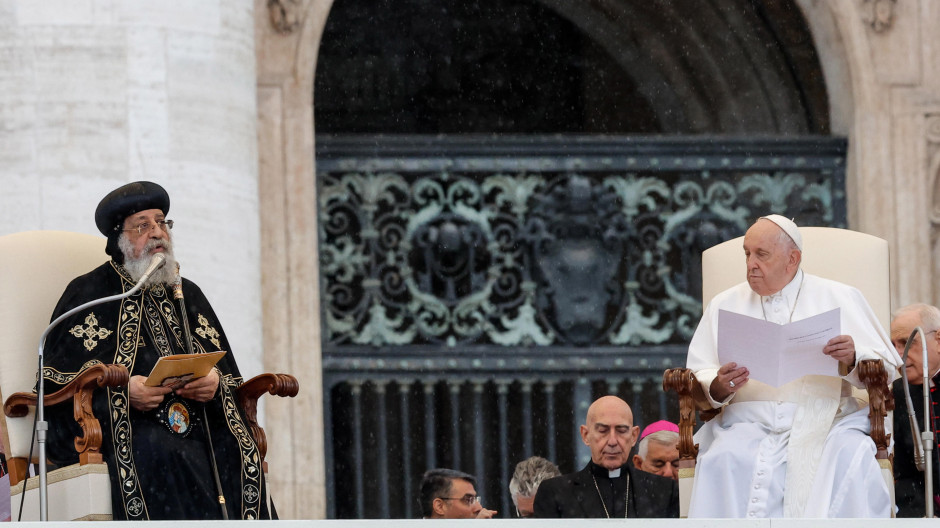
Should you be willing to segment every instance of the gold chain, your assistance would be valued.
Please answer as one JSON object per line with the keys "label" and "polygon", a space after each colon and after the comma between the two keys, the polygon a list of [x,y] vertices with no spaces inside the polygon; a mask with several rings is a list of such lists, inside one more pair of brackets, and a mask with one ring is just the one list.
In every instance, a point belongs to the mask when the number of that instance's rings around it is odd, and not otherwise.
{"label": "gold chain", "polygon": [[[603,497],[600,491],[597,483],[596,478],[592,472],[591,474],[594,485],[603,508],[605,512],[606,518],[610,519],[611,517],[607,508]],[[627,471],[626,480],[625,503],[625,512],[624,517],[627,518],[628,516],[629,494],[630,486],[630,475]]]}

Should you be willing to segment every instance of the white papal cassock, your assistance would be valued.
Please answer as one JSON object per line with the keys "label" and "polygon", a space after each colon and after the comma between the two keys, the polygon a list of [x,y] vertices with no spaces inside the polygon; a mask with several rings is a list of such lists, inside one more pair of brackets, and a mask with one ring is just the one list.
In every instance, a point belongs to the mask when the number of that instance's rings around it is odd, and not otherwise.
{"label": "white papal cassock", "polygon": [[[876,449],[868,434],[870,430],[867,406],[852,396],[852,386],[863,388],[855,368],[844,377],[806,376],[778,388],[751,379],[724,402],[711,401],[713,407],[725,406],[721,414],[703,426],[694,437],[700,447],[689,513],[690,517],[890,517],[890,495],[874,456]],[[782,324],[811,317],[841,307],[841,333],[853,337],[857,361],[880,358],[893,381],[901,362],[886,333],[861,293],[850,286],[800,272],[782,291],[772,296],[759,296],[745,282],[717,295],[708,305],[690,344],[687,367],[694,371],[706,394],[720,366],[717,351],[718,309],[725,310]]]}

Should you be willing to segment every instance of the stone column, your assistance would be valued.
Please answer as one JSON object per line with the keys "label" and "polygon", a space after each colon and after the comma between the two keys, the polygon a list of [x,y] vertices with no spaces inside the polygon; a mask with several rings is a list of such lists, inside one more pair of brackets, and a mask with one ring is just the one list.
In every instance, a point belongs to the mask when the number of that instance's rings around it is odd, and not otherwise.
{"label": "stone column", "polygon": [[292,401],[268,402],[268,422],[290,427],[288,435],[271,436],[269,453],[291,454],[270,465],[272,488],[277,492],[279,512],[283,518],[318,519],[326,517],[325,452],[324,421],[318,278],[318,234],[314,153],[313,84],[320,39],[332,0],[255,0],[258,85],[260,186],[262,243],[266,257],[262,265],[265,364],[272,368],[282,365],[300,381],[300,394]]}

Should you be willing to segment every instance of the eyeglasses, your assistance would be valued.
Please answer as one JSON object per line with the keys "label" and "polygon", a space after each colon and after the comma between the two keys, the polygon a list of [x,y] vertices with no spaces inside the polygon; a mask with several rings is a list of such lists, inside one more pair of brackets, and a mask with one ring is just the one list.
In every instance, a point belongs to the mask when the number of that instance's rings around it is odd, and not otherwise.
{"label": "eyeglasses", "polygon": [[153,223],[147,221],[128,229],[122,229],[122,231],[129,232],[136,231],[140,235],[144,233],[148,233],[156,226],[167,232],[173,228],[174,222],[173,220],[160,220]]}
{"label": "eyeglasses", "polygon": [[475,503],[479,503],[481,501],[481,497],[478,495],[466,495],[462,497],[439,497],[440,499],[445,500],[459,500],[465,503],[468,507],[472,507]]}

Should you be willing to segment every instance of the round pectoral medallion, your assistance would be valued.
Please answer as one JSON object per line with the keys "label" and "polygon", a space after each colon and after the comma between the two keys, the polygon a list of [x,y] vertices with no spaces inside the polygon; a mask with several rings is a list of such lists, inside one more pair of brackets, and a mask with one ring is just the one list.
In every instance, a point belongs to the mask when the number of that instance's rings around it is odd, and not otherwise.
{"label": "round pectoral medallion", "polygon": [[159,420],[172,432],[186,437],[191,431],[194,425],[196,419],[192,407],[183,400],[178,398],[171,398],[165,402],[158,413]]}

